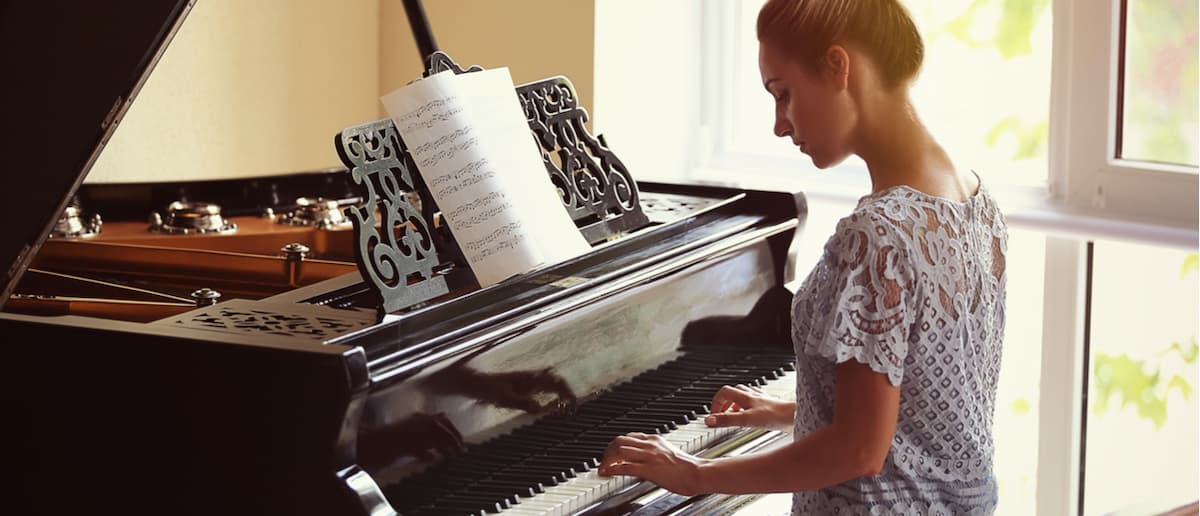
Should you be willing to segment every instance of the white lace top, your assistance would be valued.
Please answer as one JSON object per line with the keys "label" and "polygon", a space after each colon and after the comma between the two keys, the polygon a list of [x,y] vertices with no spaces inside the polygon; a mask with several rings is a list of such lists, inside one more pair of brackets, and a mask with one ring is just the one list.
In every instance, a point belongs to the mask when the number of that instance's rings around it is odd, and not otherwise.
{"label": "white lace top", "polygon": [[992,514],[998,499],[992,470],[993,449],[992,424],[1005,318],[1005,284],[1006,222],[982,184],[977,194],[963,202],[934,197],[902,185],[861,198],[855,211],[839,222],[820,259],[795,296],[793,304],[793,339],[797,358],[797,408],[794,433],[798,438],[833,422],[835,365],[851,359],[868,365],[901,389],[897,430],[888,456],[879,476],[858,478],[830,488],[794,494],[793,514],[887,515],[896,514]]}

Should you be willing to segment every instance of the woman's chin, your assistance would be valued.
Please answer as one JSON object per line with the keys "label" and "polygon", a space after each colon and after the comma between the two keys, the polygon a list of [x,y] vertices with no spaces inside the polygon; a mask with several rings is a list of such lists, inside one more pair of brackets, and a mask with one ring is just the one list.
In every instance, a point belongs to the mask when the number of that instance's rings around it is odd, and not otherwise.
{"label": "woman's chin", "polygon": [[823,156],[809,155],[809,157],[813,164],[817,169],[823,170],[828,168],[833,165],[829,160],[824,158]]}
{"label": "woman's chin", "polygon": [[817,169],[823,170],[841,164],[849,156],[842,156],[834,157],[819,155],[809,155],[809,157]]}

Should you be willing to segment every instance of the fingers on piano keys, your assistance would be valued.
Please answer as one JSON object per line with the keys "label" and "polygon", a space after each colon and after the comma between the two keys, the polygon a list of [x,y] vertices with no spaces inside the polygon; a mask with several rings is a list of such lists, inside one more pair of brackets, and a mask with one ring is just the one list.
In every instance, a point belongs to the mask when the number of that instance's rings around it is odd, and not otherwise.
{"label": "fingers on piano keys", "polygon": [[735,354],[694,351],[618,386],[569,413],[548,416],[510,433],[470,448],[466,453],[443,461],[423,473],[384,489],[393,505],[404,515],[445,514],[566,515],[576,513],[629,489],[640,481],[634,477],[598,475],[598,460],[614,437],[632,432],[662,435],[667,441],[688,453],[698,453],[740,431],[736,428],[710,428],[702,421],[714,394],[722,385],[746,383],[789,397],[795,386],[790,353],[763,353],[747,355],[744,350]]}

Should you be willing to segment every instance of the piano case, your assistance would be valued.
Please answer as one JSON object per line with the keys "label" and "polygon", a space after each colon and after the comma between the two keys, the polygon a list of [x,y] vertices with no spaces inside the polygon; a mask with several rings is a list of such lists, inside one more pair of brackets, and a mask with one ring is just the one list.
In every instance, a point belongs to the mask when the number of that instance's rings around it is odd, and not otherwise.
{"label": "piano case", "polygon": [[[236,181],[110,185],[80,184],[190,8],[192,1],[130,1],[77,4],[66,10],[39,2],[9,2],[0,18],[0,69],[5,70],[2,149],[9,194],[0,209],[6,228],[0,235],[0,325],[7,475],[3,506],[13,514],[524,514],[709,512],[743,504],[744,497],[673,497],[641,482],[594,483],[596,457],[610,438],[629,431],[666,432],[703,454],[735,453],[770,443],[777,435],[750,431],[695,432],[695,423],[716,388],[728,382],[786,386],[791,357],[785,284],[789,247],[804,221],[803,195],[635,181],[601,138],[588,135],[569,80],[554,78],[519,87],[532,131],[568,213],[595,248],[585,255],[481,289],[463,260],[388,120],[344,129],[331,145],[348,167]],[[430,66],[462,70],[444,55],[434,54]],[[402,213],[402,223],[375,223]]]}

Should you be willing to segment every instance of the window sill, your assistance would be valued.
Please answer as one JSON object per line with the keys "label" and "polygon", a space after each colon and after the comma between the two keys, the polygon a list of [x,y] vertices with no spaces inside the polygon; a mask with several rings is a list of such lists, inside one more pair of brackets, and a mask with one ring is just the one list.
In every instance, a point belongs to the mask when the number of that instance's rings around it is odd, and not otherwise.
{"label": "window sill", "polygon": [[[1066,206],[1061,200],[1055,199],[1044,188],[1025,186],[987,185],[1004,212],[1010,227],[1041,232],[1049,235],[1079,240],[1104,240],[1130,242],[1192,250],[1200,248],[1200,235],[1193,220],[1192,227],[1182,227],[1176,223],[1144,219],[1118,218],[1113,215]],[[686,181],[691,182],[755,189],[804,192],[810,201],[818,201],[823,209],[845,209],[838,217],[850,211],[860,197],[869,193],[869,184],[864,175],[839,170],[821,171],[795,171],[784,173],[769,159],[759,163],[741,156],[736,165],[714,158],[708,167],[694,168]]]}

